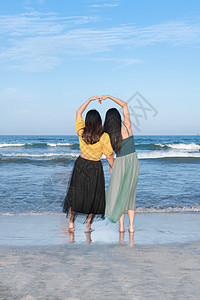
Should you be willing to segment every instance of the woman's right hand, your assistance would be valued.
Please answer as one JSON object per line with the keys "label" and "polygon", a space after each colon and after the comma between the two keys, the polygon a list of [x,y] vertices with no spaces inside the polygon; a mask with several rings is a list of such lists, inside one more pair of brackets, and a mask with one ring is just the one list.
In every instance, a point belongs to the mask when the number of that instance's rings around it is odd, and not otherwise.
{"label": "woman's right hand", "polygon": [[107,99],[109,96],[107,95],[102,95],[101,97],[100,95],[99,102],[101,104],[103,100]]}
{"label": "woman's right hand", "polygon": [[106,95],[101,95],[99,99],[102,100],[104,100],[108,98],[110,96]]}

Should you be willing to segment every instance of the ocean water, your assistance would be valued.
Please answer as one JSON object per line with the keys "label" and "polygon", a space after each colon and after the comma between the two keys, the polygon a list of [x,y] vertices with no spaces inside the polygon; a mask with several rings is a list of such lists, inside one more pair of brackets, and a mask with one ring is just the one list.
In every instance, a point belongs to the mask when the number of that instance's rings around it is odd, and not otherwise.
{"label": "ocean water", "polygon": [[[77,136],[0,136],[0,215],[15,214],[47,214],[62,213],[62,205],[75,160],[80,154]],[[140,163],[140,172],[136,199],[137,213],[148,213],[161,212],[165,213],[174,212],[200,212],[200,136],[135,136],[135,141],[136,149]],[[105,174],[106,187],[108,186],[110,173],[106,159],[103,156],[102,161]]]}

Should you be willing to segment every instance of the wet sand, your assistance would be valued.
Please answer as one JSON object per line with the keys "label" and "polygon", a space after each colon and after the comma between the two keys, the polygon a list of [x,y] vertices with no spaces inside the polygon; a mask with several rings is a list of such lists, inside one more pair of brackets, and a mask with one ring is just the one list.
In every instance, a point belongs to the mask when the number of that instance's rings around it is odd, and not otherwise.
{"label": "wet sand", "polygon": [[[129,299],[133,300],[154,299],[199,299],[200,289],[200,259],[199,214],[145,214],[141,215],[137,214],[135,227],[136,231],[134,235],[127,232],[123,235],[119,235],[117,225],[105,222],[107,221],[94,223],[95,232],[88,236],[83,233],[84,225],[76,223],[76,233],[71,235],[66,232],[67,223],[65,217],[61,215],[17,216],[0,216],[1,245],[0,250],[0,299],[11,300],[34,300],[99,299]],[[126,229],[128,224],[126,219]]]}
{"label": "wet sand", "polygon": [[[92,226],[95,230],[91,235],[91,240],[84,233],[85,226],[77,220],[75,223],[75,228],[76,230],[74,236],[68,234],[67,230],[68,224],[64,214],[47,215],[0,215],[0,246],[35,246],[68,244],[72,242],[80,244],[91,242],[101,244],[117,244],[120,242],[129,243],[128,226],[128,218],[126,214],[125,219],[125,224],[126,232],[124,236],[119,236],[118,229],[118,224],[111,223],[106,220],[104,221],[94,222]],[[196,241],[200,241],[200,213],[146,213],[142,214],[136,214],[135,221],[135,226],[134,245],[140,245],[164,244],[173,243],[184,243]]]}
{"label": "wet sand", "polygon": [[52,246],[12,247],[0,247],[0,263],[1,267],[0,292],[0,299],[21,299],[25,300],[44,299],[52,300],[77,299],[170,299],[199,299],[200,289],[200,242],[186,244],[177,244],[150,246],[137,246],[131,247],[126,244],[111,245],[81,244],[73,244]]}

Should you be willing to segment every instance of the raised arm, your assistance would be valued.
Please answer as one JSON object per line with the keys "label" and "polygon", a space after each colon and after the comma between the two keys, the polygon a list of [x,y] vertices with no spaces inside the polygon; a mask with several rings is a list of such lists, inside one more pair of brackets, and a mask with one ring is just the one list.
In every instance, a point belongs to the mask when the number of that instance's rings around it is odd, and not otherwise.
{"label": "raised arm", "polygon": [[101,101],[106,99],[108,98],[115,102],[122,107],[123,111],[124,119],[124,124],[130,127],[131,125],[130,116],[127,104],[126,102],[115,97],[108,95],[104,95],[99,98],[99,102],[101,103]]}
{"label": "raised arm", "polygon": [[82,115],[82,114],[90,102],[94,100],[98,99],[100,98],[96,95],[97,96],[90,97],[87,101],[82,104],[76,112],[76,119],[77,119],[83,116]]}

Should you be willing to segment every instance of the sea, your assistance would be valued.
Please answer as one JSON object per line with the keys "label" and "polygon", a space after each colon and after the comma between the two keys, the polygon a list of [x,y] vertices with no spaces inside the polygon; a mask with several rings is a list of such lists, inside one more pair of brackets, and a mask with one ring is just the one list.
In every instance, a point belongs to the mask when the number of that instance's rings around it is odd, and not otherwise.
{"label": "sea", "polygon": [[[62,204],[65,196],[75,160],[80,154],[78,139],[77,135],[36,135],[2,135],[0,138],[0,215],[62,214]],[[136,200],[137,213],[193,213],[200,212],[200,136],[177,136],[158,135],[152,136],[136,135],[135,140],[136,150],[140,164],[140,172],[137,191]],[[105,177],[105,188],[108,187],[110,175],[107,161],[104,155],[101,160],[103,165]]]}

